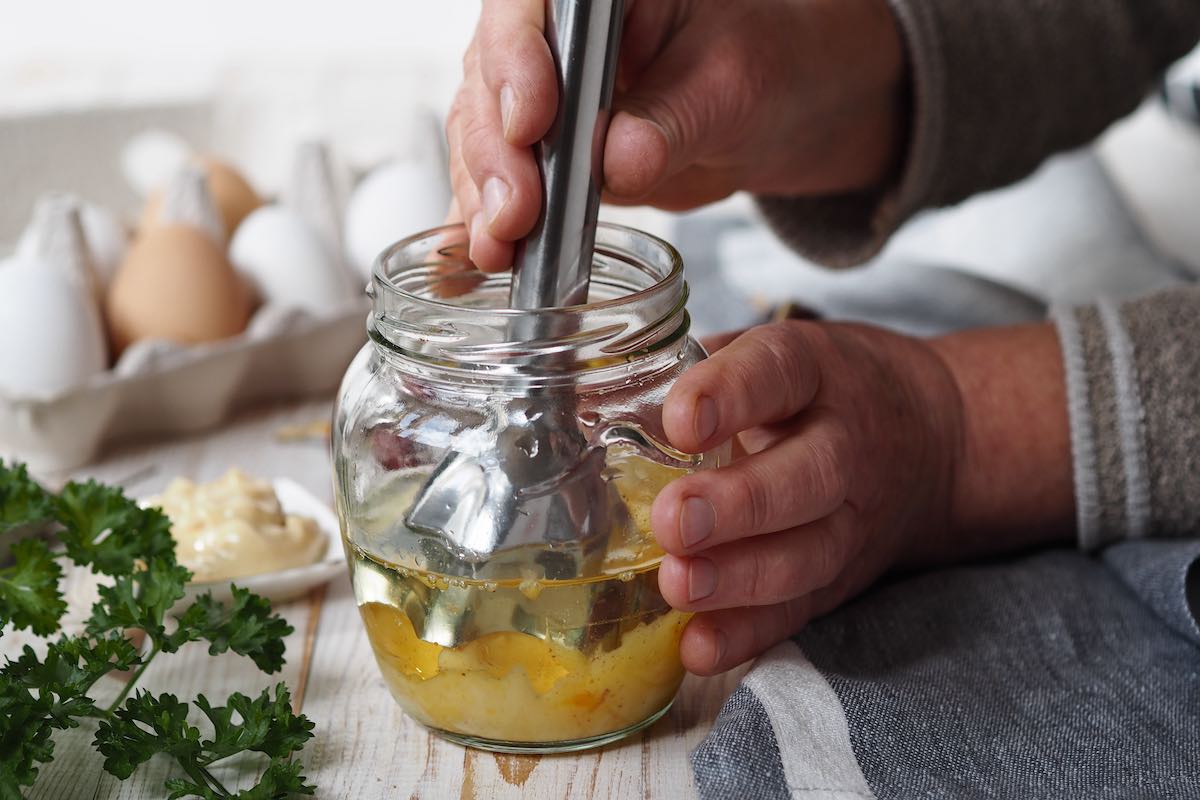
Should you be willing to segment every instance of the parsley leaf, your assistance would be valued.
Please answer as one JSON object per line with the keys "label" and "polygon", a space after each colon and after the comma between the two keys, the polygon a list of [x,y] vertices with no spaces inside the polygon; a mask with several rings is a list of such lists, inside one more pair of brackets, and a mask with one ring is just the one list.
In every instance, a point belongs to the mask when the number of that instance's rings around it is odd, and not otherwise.
{"label": "parsley leaf", "polygon": [[146,567],[127,575],[118,576],[111,585],[99,587],[100,600],[93,606],[92,614],[87,623],[87,631],[96,636],[109,631],[136,628],[143,629],[156,644],[166,640],[164,621],[167,612],[184,594],[184,586],[191,573],[187,569],[172,562],[157,559],[149,562]]}
{"label": "parsley leaf", "polygon": [[187,722],[189,705],[172,694],[166,693],[156,697],[146,692],[138,692],[113,714],[112,719],[100,722],[95,738],[95,746],[105,758],[104,769],[120,779],[127,779],[137,767],[158,753],[167,753],[183,764],[196,764],[202,752],[199,730]]}
{"label": "parsley leaf", "polygon": [[29,477],[25,465],[19,465],[10,468],[0,462],[0,533],[16,527],[35,524],[51,520],[53,513],[50,496],[35,482]]}
{"label": "parsley leaf", "polygon": [[[214,737],[203,743],[206,755],[206,763],[213,763],[238,752],[249,751],[261,752],[273,759],[283,758],[300,749],[312,735],[313,723],[302,715],[292,713],[290,693],[284,683],[276,684],[273,698],[269,690],[264,690],[255,700],[241,693],[232,694],[226,706],[213,707],[203,695],[197,696],[196,705],[213,725]],[[232,719],[236,712],[241,723],[234,723]]]}
{"label": "parsley leaf", "polygon": [[219,800],[224,797],[230,797],[234,800],[279,800],[297,795],[314,795],[315,787],[306,784],[306,780],[300,772],[302,765],[293,761],[273,760],[266,769],[262,778],[256,786],[235,795],[218,795],[208,788],[184,779],[171,779],[166,782],[166,786],[171,792],[167,800],[178,800],[189,797],[199,797],[205,800]]}
{"label": "parsley leaf", "polygon": [[[68,484],[57,496],[46,492],[28,477],[25,467],[0,465],[0,533],[19,526],[53,522],[69,559],[113,579],[101,588],[82,636],[64,637],[50,644],[41,658],[31,646],[0,668],[0,800],[17,800],[54,754],[53,730],[78,727],[82,718],[100,719],[93,743],[104,757],[104,768],[122,781],[157,753],[175,759],[184,776],[165,782],[171,798],[198,797],[208,800],[275,800],[314,793],[291,756],[312,736],[313,723],[294,712],[284,683],[253,698],[236,692],[221,706],[214,706],[201,694],[194,702],[213,730],[209,739],[187,720],[192,706],[171,694],[127,696],[148,664],[162,652],[172,653],[190,641],[207,641],[213,656],[230,650],[250,658],[265,672],[277,672],[283,664],[284,640],[294,629],[274,613],[265,599],[234,586],[232,603],[225,605],[206,594],[193,602],[170,624],[166,615],[184,595],[191,573],[177,562],[168,518],[158,509],[143,509],[119,490],[93,482]],[[12,547],[13,565],[0,570],[0,627],[9,623],[45,636],[57,630],[66,607],[58,586],[63,570],[45,541],[29,538]],[[260,752],[267,762],[257,786],[233,795],[208,769],[215,762],[245,752]],[[111,707],[98,709],[88,692],[106,672],[137,669]],[[128,628],[145,630],[151,646],[144,657],[124,636]]]}
{"label": "parsley leaf", "polygon": [[18,629],[27,628],[39,635],[51,634],[58,629],[60,619],[67,606],[57,586],[63,572],[45,542],[34,538],[25,538],[12,545],[14,564],[0,571],[0,628],[11,622]]}
{"label": "parsley leaf", "polygon": [[282,667],[285,646],[282,639],[293,632],[293,627],[280,617],[272,615],[269,602],[241,587],[231,586],[232,602],[229,606],[216,602],[208,592],[202,595],[178,618],[179,628],[164,641],[163,649],[170,653],[186,642],[201,640],[210,642],[209,654],[217,655],[228,650],[251,658],[264,672],[273,673]]}
{"label": "parsley leaf", "polygon": [[124,671],[140,663],[140,658],[132,643],[119,634],[111,634],[105,638],[94,640],[82,637],[66,637],[50,645],[44,658],[39,659],[28,644],[17,661],[9,661],[2,674],[24,688],[37,691],[53,726],[59,728],[78,727],[75,717],[96,715],[97,709],[86,693],[102,676],[113,670]]}
{"label": "parsley leaf", "polygon": [[[118,778],[126,778],[141,764],[160,752],[174,757],[189,778],[169,780],[166,785],[173,797],[277,799],[296,794],[313,794],[313,787],[306,785],[298,764],[287,761],[312,736],[313,725],[306,717],[292,713],[289,692],[284,684],[277,684],[273,695],[266,689],[255,700],[241,693],[232,694],[227,706],[214,706],[201,694],[194,703],[212,723],[213,737],[201,741],[199,729],[187,723],[188,704],[168,693],[157,697],[140,692],[115,713],[113,720],[100,723],[94,742],[105,758],[104,768]],[[272,760],[256,787],[236,795],[229,794],[207,768],[226,757],[249,751],[264,753]]]}
{"label": "parsley leaf", "polygon": [[98,572],[109,575],[121,575],[133,570],[136,562],[153,560],[175,563],[174,541],[170,534],[170,520],[158,509],[144,509],[125,496],[119,488],[108,487],[89,480],[89,483],[69,483],[55,499],[55,516],[64,528],[61,534],[68,556],[78,564],[90,566]]}
{"label": "parsley leaf", "polygon": [[31,785],[39,773],[36,764],[50,762],[53,757],[54,744],[51,738],[52,731],[46,702],[36,697],[26,688],[4,675],[0,675],[0,800],[19,800],[23,796],[20,787]]}

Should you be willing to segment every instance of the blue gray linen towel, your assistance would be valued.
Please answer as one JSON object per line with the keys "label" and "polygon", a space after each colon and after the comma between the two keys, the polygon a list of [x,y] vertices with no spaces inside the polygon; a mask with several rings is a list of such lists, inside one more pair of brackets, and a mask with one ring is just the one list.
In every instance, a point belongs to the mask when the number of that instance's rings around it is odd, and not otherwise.
{"label": "blue gray linen towel", "polygon": [[1147,541],[1118,544],[1099,557],[1062,550],[1006,562],[956,568],[894,580],[820,621],[760,659],[722,711],[711,733],[693,755],[694,774],[702,798],[801,798],[805,800],[861,800],[865,798],[1051,798],[1163,800],[1200,797],[1200,541]]}

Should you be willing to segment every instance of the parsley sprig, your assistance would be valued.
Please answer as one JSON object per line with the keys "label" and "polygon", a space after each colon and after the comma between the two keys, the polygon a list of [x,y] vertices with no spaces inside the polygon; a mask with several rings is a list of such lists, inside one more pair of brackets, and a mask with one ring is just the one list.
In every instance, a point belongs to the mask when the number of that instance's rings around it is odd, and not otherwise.
{"label": "parsley sprig", "polygon": [[[53,731],[78,727],[82,720],[98,720],[94,744],[104,759],[104,769],[123,781],[139,766],[160,753],[174,759],[184,776],[167,780],[168,798],[272,800],[314,793],[293,756],[312,735],[313,724],[303,715],[294,714],[287,686],[281,683],[254,698],[235,692],[219,707],[200,694],[191,704],[171,694],[131,693],[148,664],[161,653],[173,653],[189,642],[205,641],[214,656],[229,650],[249,658],[265,673],[277,672],[284,664],[284,638],[293,631],[288,623],[272,613],[268,601],[237,586],[228,606],[203,594],[171,620],[168,613],[181,600],[191,573],[176,561],[169,519],[157,509],[144,509],[118,489],[92,482],[70,484],[57,494],[47,492],[28,476],[25,467],[0,464],[0,534],[19,528],[54,530],[68,560],[114,579],[102,588],[81,636],[63,636],[48,645],[42,658],[30,646],[0,669],[0,800],[16,800],[37,778],[38,766],[54,759]],[[11,549],[13,564],[0,570],[0,630],[9,624],[45,637],[57,633],[67,605],[58,586],[63,574],[60,558],[42,538],[22,538]],[[255,787],[236,793],[228,791],[210,769],[220,761],[244,753],[260,753],[267,763]],[[115,670],[133,672],[117,699],[106,707],[98,707],[88,692],[103,675]],[[128,630],[144,630],[149,648],[142,654],[127,637]],[[207,734],[190,721],[204,716]]]}

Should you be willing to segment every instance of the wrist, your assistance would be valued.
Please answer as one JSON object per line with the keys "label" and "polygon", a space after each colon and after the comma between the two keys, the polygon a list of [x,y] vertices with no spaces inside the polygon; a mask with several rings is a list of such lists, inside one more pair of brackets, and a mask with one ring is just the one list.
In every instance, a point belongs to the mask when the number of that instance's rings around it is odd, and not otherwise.
{"label": "wrist", "polygon": [[1070,541],[1074,520],[1074,492],[1062,357],[1055,332],[1049,324],[1033,325],[962,332],[929,340],[930,347],[944,362],[957,387],[962,409],[962,442],[954,464],[947,533],[952,554],[961,558],[1013,551],[1055,541]]}

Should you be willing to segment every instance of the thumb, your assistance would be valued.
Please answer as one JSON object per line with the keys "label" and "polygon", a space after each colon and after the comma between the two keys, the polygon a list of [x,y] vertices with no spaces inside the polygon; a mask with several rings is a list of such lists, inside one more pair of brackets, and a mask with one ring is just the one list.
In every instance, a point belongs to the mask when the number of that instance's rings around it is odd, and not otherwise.
{"label": "thumb", "polygon": [[719,108],[730,93],[724,89],[732,77],[713,67],[713,62],[703,57],[703,51],[683,38],[673,43],[641,72],[631,89],[616,99],[614,115],[609,125],[604,154],[605,190],[615,198],[634,199],[649,195],[665,181],[696,163],[729,126],[735,124],[735,115]]}

